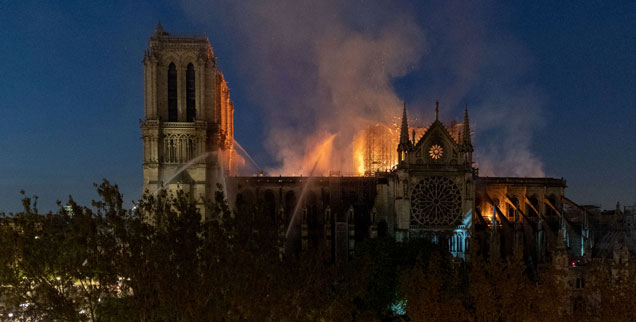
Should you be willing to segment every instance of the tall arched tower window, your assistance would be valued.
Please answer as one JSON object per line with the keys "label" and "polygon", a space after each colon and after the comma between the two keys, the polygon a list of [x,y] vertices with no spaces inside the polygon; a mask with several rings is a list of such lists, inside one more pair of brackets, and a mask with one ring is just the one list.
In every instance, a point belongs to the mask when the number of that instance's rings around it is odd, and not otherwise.
{"label": "tall arched tower window", "polygon": [[196,103],[195,98],[195,72],[193,64],[189,63],[187,67],[186,76],[186,122],[193,122],[196,115],[195,106]]}
{"label": "tall arched tower window", "polygon": [[178,122],[177,97],[177,74],[176,67],[174,63],[170,63],[168,71],[168,122]]}

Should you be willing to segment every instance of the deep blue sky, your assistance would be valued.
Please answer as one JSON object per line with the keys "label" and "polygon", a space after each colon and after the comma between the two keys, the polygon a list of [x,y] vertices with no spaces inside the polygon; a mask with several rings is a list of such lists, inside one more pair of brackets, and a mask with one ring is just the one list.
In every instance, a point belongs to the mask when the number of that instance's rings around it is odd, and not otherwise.
{"label": "deep blue sky", "polygon": [[[229,5],[175,3],[171,1],[30,1],[18,2],[0,1],[0,184],[0,211],[14,211],[20,208],[20,189],[40,197],[41,209],[55,208],[55,200],[65,200],[69,194],[85,205],[97,196],[92,184],[105,178],[119,185],[127,200],[138,198],[141,192],[142,175],[141,166],[142,147],[138,120],[143,114],[143,71],[141,62],[148,39],[159,19],[168,32],[186,34],[207,34],[231,88],[236,107],[235,130],[237,139],[262,166],[276,166],[275,156],[262,144],[271,124],[262,121],[267,116],[254,94],[266,90],[258,86],[268,81],[254,82],[249,78],[256,62],[244,59],[252,44],[246,27],[238,28],[239,20],[253,19],[239,8],[226,15]],[[480,93],[509,81],[487,81],[506,79],[505,70],[518,68],[515,55],[522,53],[523,72],[513,73],[514,83],[533,88],[532,97],[542,103],[531,130],[530,149],[542,163],[547,176],[564,177],[569,185],[565,195],[580,203],[600,204],[605,208],[613,208],[616,201],[633,205],[636,201],[636,8],[633,1],[589,1],[573,4],[550,1],[517,1],[480,8],[481,15],[473,21],[470,10],[463,13],[467,28],[483,30],[485,47],[506,58],[478,70],[480,84],[462,92],[461,101],[476,105],[489,103]],[[430,93],[434,89],[442,92],[452,79],[431,77],[462,66],[433,66],[426,61],[435,61],[449,52],[471,52],[471,42],[456,49],[457,42],[447,42],[445,37],[457,37],[452,31],[463,32],[454,22],[435,21],[437,7],[415,3],[404,4],[418,26],[427,33],[426,55],[417,66],[391,82],[399,98],[415,102],[452,94]],[[364,11],[357,17],[354,1],[346,10],[363,31],[375,16]],[[490,131],[482,131],[480,142],[488,142]],[[459,3],[443,14],[452,17]],[[452,110],[462,111],[459,103]]]}

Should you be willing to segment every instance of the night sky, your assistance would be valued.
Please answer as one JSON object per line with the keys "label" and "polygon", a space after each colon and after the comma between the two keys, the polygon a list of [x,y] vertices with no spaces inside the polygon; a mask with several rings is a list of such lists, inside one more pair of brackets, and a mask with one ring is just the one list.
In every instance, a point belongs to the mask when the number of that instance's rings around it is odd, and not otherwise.
{"label": "night sky", "polygon": [[[307,1],[275,0],[262,5],[262,1],[179,2],[171,1],[0,1],[0,212],[20,210],[20,189],[39,197],[40,210],[55,209],[55,200],[66,200],[69,194],[86,206],[97,196],[93,185],[105,178],[118,185],[128,203],[140,197],[142,181],[142,146],[138,119],[143,118],[143,53],[158,20],[170,34],[207,34],[235,100],[235,137],[262,167],[275,170],[283,162],[275,138],[281,134],[303,139],[322,129],[335,130],[325,119],[338,118],[345,124],[347,115],[336,101],[336,89],[347,83],[353,92],[371,89],[406,102],[410,113],[424,122],[432,120],[434,101],[439,98],[441,120],[461,119],[464,106],[469,105],[478,162],[482,174],[531,176],[536,172],[567,180],[566,196],[580,204],[595,204],[611,210],[617,203],[632,205],[636,202],[636,10],[635,1],[590,1],[571,3],[549,1],[479,2],[432,4],[414,0],[391,4],[375,1],[320,1],[320,5]],[[333,66],[333,55],[358,61],[359,79],[337,79],[323,72],[332,68],[336,74],[349,66]],[[379,85],[364,83],[375,77],[374,56],[365,56],[371,47],[383,55]],[[296,153],[304,153],[299,144]]]}

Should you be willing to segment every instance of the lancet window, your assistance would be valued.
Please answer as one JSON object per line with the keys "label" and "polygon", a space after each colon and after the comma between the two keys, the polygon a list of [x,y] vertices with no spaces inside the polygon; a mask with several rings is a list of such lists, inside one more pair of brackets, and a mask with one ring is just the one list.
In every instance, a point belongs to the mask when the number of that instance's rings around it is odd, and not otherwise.
{"label": "lancet window", "polygon": [[193,122],[196,116],[196,111],[195,109],[196,103],[195,94],[196,96],[195,77],[195,72],[194,67],[192,63],[187,65],[186,76],[186,122]]}
{"label": "lancet window", "polygon": [[168,122],[178,122],[177,95],[177,74],[176,67],[174,63],[170,63],[168,70]]}

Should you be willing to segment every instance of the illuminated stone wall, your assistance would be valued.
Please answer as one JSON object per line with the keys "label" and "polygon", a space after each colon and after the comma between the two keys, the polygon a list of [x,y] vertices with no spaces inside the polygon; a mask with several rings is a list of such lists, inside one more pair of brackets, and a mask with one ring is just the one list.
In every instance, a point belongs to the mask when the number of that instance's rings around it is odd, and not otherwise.
{"label": "illuminated stone wall", "polygon": [[[206,37],[192,36],[174,36],[166,33],[159,24],[150,39],[148,48],[144,55],[144,118],[141,122],[142,138],[144,149],[143,167],[144,171],[143,190],[154,194],[162,185],[170,191],[180,188],[190,193],[197,201],[201,210],[204,211],[203,200],[210,196],[222,173],[230,173],[233,169],[232,158],[233,154],[233,104],[230,99],[229,90],[222,74],[218,69],[213,51]],[[169,94],[169,68],[174,69],[173,94]],[[170,112],[170,106],[174,106],[176,101],[176,111]]]}

